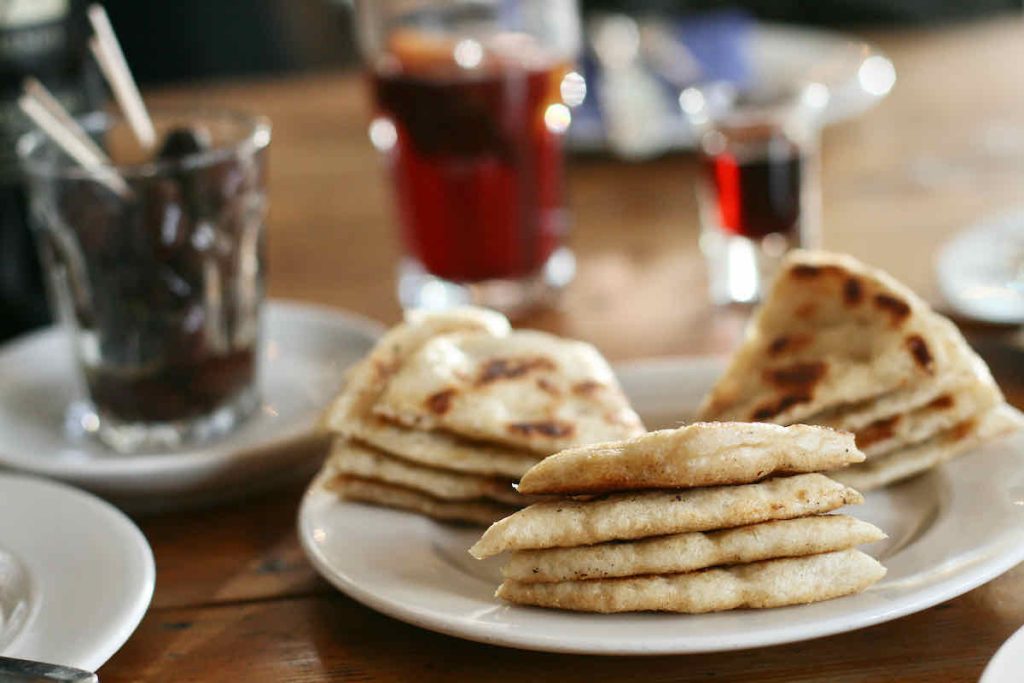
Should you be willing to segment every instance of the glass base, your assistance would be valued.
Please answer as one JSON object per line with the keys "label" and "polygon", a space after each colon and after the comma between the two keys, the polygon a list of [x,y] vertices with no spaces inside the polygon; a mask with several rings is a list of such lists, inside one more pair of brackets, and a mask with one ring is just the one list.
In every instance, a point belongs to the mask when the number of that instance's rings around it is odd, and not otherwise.
{"label": "glass base", "polygon": [[209,441],[230,433],[254,413],[259,403],[259,394],[254,386],[237,395],[234,399],[210,414],[195,419],[160,423],[124,422],[98,412],[92,402],[85,400],[70,404],[65,416],[65,428],[71,437],[77,439],[94,439],[118,453],[141,453],[173,450]]}
{"label": "glass base", "polygon": [[770,234],[758,241],[712,229],[703,231],[700,240],[701,249],[705,256],[708,270],[710,298],[715,305],[752,304],[760,301],[785,255],[793,245],[782,234]]}
{"label": "glass base", "polygon": [[526,277],[513,279],[495,279],[469,283],[459,283],[446,280],[430,274],[417,262],[410,258],[403,260],[398,270],[398,295],[402,308],[438,310],[464,305],[475,305],[495,309],[511,317],[516,317],[539,307],[553,305],[562,289],[572,281],[576,268],[575,257],[570,249],[563,247],[554,252],[537,273]]}

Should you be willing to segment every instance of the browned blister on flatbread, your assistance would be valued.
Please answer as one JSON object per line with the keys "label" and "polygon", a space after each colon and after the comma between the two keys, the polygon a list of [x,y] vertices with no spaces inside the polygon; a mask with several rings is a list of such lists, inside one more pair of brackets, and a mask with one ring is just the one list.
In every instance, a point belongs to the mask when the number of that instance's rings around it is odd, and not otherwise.
{"label": "browned blister on flatbread", "polygon": [[625,441],[584,446],[560,452],[543,460],[525,474],[519,484],[520,492],[532,494],[581,494],[628,490],[686,488],[751,483],[772,475],[824,471],[863,461],[864,457],[856,447],[852,435],[826,428],[802,425],[789,427],[760,423],[696,423],[682,428],[652,432]]}
{"label": "browned blister on flatbread", "polygon": [[624,396],[610,367],[597,350],[588,344],[534,331],[515,331],[501,338],[464,332],[433,337],[408,356],[391,378],[373,409],[376,415],[411,428],[444,431],[470,438],[496,442],[546,455],[576,445],[627,438],[643,432],[642,424]]}

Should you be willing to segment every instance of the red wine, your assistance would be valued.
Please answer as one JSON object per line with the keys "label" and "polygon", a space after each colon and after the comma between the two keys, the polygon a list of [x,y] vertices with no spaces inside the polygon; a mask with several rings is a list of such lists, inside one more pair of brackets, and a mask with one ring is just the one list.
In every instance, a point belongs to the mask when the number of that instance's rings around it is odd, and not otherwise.
{"label": "red wine", "polygon": [[728,152],[705,158],[705,166],[716,195],[720,224],[728,233],[758,239],[773,233],[794,234],[799,226],[803,158],[794,144],[776,139],[754,153],[739,155]]}
{"label": "red wine", "polygon": [[561,136],[544,124],[547,107],[560,101],[557,88],[566,71],[564,66],[525,64],[493,59],[484,68],[467,70],[435,61],[377,73],[372,80],[378,111],[395,126],[396,138],[389,157],[405,247],[430,273],[451,281],[472,282],[495,278],[514,278],[536,273],[560,244],[564,231]]}

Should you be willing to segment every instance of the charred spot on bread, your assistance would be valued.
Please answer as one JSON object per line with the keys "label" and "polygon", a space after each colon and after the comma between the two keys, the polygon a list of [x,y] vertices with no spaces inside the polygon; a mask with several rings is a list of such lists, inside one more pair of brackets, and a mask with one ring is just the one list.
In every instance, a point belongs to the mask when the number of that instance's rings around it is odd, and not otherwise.
{"label": "charred spot on bread", "polygon": [[446,413],[450,409],[452,400],[456,393],[454,389],[449,388],[435,393],[429,396],[425,402],[428,410],[435,414],[442,415]]}
{"label": "charred spot on bread", "polygon": [[796,317],[803,320],[807,320],[814,317],[817,313],[817,305],[813,302],[808,301],[800,305],[795,309],[794,313]]}
{"label": "charred spot on bread", "polygon": [[856,306],[863,300],[863,286],[860,280],[854,276],[848,276],[843,285],[843,299],[847,306]]}
{"label": "charred spot on bread", "polygon": [[921,336],[915,334],[907,337],[905,341],[908,350],[918,365],[923,369],[929,372],[933,372],[934,360],[927,344]]}
{"label": "charred spot on bread", "polygon": [[950,432],[950,439],[955,442],[962,440],[971,434],[974,429],[976,424],[976,420],[972,418],[959,423],[952,428]]}
{"label": "charred spot on bread", "polygon": [[590,396],[605,388],[603,384],[594,380],[585,380],[575,384],[572,389],[575,394],[582,396]]}
{"label": "charred spot on bread", "polygon": [[807,393],[827,374],[828,366],[826,362],[819,361],[802,362],[778,368],[769,368],[764,371],[764,380],[770,384],[789,389],[797,388],[804,389],[803,393]]}
{"label": "charred spot on bread", "polygon": [[907,303],[893,296],[885,294],[876,294],[874,297],[874,303],[876,307],[889,314],[894,325],[899,325],[911,314],[911,308]]}
{"label": "charred spot on bread", "polygon": [[902,418],[899,414],[894,416],[877,420],[856,433],[855,437],[858,448],[866,448],[871,445],[892,438],[895,432],[895,428]]}
{"label": "charred spot on bread", "polygon": [[794,334],[792,335],[782,335],[772,340],[768,346],[768,354],[771,356],[777,356],[786,353],[795,353],[810,344],[812,340],[811,335],[801,334]]}
{"label": "charred spot on bread", "polygon": [[561,392],[557,386],[549,380],[543,377],[536,378],[536,386],[547,394],[554,396],[560,396]]}
{"label": "charred spot on bread", "polygon": [[928,403],[926,407],[932,409],[943,410],[952,408],[955,404],[955,398],[950,394],[942,394]]}
{"label": "charred spot on bread", "polygon": [[796,264],[790,268],[789,273],[796,279],[806,280],[818,278],[819,276],[842,275],[845,271],[837,265],[826,265]]}
{"label": "charred spot on bread", "polygon": [[479,387],[502,379],[512,379],[520,377],[536,370],[545,370],[552,371],[556,369],[555,363],[551,359],[541,356],[524,358],[494,358],[488,361],[481,370],[476,382]]}
{"label": "charred spot on bread", "polygon": [[537,435],[554,438],[558,438],[570,436],[574,431],[574,426],[568,423],[555,420],[544,420],[544,421],[512,423],[508,425],[508,429],[511,433],[529,437]]}
{"label": "charred spot on bread", "polygon": [[786,410],[801,403],[809,402],[811,398],[810,394],[797,393],[782,396],[778,399],[761,405],[752,412],[751,419],[754,421],[763,421],[772,419]]}

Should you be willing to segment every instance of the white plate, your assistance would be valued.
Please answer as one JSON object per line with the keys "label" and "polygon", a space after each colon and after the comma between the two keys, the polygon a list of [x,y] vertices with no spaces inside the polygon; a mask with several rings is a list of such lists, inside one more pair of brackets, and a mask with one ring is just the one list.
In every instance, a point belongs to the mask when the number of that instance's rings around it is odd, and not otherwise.
{"label": "white plate", "polygon": [[130,508],[158,508],[205,502],[245,493],[311,473],[323,451],[312,432],[321,411],[340,387],[344,369],[367,352],[382,329],[378,324],[363,318],[320,307],[287,302],[270,302],[266,309],[260,376],[263,401],[258,413],[230,436],[197,448],[157,455],[124,455],[111,452],[91,440],[69,438],[63,427],[68,401],[76,395],[75,375],[67,340],[62,331],[54,327],[26,336],[0,348],[0,375],[4,382],[0,396],[0,466],[52,477],[85,488]]}
{"label": "white plate", "polygon": [[[677,654],[739,649],[797,641],[861,628],[913,613],[961,594],[997,576],[1024,559],[1024,435],[983,448],[911,482],[867,496],[867,502],[852,513],[878,525],[890,535],[888,540],[865,547],[888,567],[887,578],[864,593],[818,604],[769,610],[738,611],[696,616],[661,614],[592,615],[504,605],[492,596],[499,581],[500,557],[477,563],[465,551],[479,536],[480,530],[447,526],[404,512],[339,501],[314,482],[301,505],[298,526],[303,547],[317,570],[342,591],[376,610],[425,628],[481,642],[546,651],[605,654]],[[617,372],[637,409],[652,428],[688,419],[722,367],[721,362],[705,359],[668,359],[621,366]]]}
{"label": "white plate", "polygon": [[1011,636],[999,649],[993,658],[985,668],[979,683],[1021,683],[1024,679],[1024,626]]}
{"label": "white plate", "polygon": [[942,247],[936,259],[937,278],[944,297],[957,312],[970,318],[998,324],[1024,324],[1024,208],[1017,207],[1010,211],[986,218],[955,236]]}
{"label": "white plate", "polygon": [[[852,35],[833,31],[782,24],[765,23],[757,25],[752,31],[747,57],[754,83],[796,83],[812,79],[829,87],[830,99],[823,116],[824,124],[829,125],[849,120],[869,110],[887,96],[895,83],[896,73],[891,60],[876,46]],[[663,129],[667,149],[688,149],[694,146],[694,133],[678,108],[674,95],[665,110],[672,116],[650,123]],[[599,151],[607,147],[603,125],[570,128],[569,145],[577,151]]]}
{"label": "white plate", "polygon": [[0,623],[13,607],[21,614],[13,623],[0,624],[0,655],[37,660],[95,671],[123,645],[142,619],[153,594],[155,573],[153,555],[145,538],[127,517],[100,499],[64,485],[24,475],[0,474],[0,546],[3,557],[0,566],[16,567],[13,584],[0,587]]}
{"label": "white plate", "polygon": [[779,24],[761,25],[755,30],[751,48],[750,62],[756,79],[767,82],[796,82],[809,79],[825,84],[830,90],[830,99],[824,114],[825,123],[832,124],[850,119],[870,109],[889,94],[895,82],[895,70],[891,61],[879,48],[852,35],[826,30]]}

